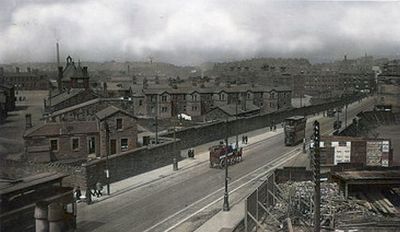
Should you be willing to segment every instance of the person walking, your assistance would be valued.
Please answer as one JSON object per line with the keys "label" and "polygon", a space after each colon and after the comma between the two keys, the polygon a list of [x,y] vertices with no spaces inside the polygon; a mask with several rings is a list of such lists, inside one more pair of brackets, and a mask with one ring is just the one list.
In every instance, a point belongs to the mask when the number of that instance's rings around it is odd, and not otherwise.
{"label": "person walking", "polygon": [[248,144],[248,136],[246,134],[245,139],[245,144]]}
{"label": "person walking", "polygon": [[102,184],[99,182],[97,182],[96,185],[96,196],[98,197],[102,196],[102,192],[103,188]]}
{"label": "person walking", "polygon": [[75,189],[74,194],[75,192],[75,198],[77,202],[79,202],[82,195],[80,188],[80,186],[77,186]]}

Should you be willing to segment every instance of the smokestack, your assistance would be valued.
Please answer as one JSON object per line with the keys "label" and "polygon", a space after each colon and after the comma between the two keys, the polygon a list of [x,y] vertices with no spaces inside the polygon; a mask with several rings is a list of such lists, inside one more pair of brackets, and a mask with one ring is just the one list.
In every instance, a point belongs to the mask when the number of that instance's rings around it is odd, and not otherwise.
{"label": "smokestack", "polygon": [[26,123],[25,129],[33,128],[32,127],[32,121],[31,114],[27,114],[25,115]]}
{"label": "smokestack", "polygon": [[16,73],[19,73],[20,72],[20,68],[19,67],[15,67]]}
{"label": "smokestack", "polygon": [[57,79],[58,89],[60,93],[62,89],[61,83],[62,85],[63,72],[63,68],[64,67],[60,66],[58,68],[58,77]]}
{"label": "smokestack", "polygon": [[59,48],[59,44],[57,41],[56,46],[56,50],[57,62],[57,66],[60,66],[60,59]]}

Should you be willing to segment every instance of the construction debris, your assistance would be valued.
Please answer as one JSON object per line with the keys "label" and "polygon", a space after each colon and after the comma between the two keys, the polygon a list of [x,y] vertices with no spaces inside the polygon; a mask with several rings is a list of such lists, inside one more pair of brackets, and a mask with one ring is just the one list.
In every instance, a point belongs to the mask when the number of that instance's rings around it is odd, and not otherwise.
{"label": "construction debris", "polygon": [[[398,208],[392,203],[400,200],[398,193],[400,193],[398,189],[391,189],[387,191],[380,190],[374,191],[372,190],[367,193],[363,192],[354,197],[347,199],[339,192],[339,186],[335,183],[321,183],[321,228],[332,231],[341,228],[372,227],[370,226],[380,227],[388,225],[400,226],[400,221]],[[313,182],[309,181],[302,182],[289,182],[278,184],[282,201],[277,202],[271,212],[279,221],[284,221],[290,218],[293,225],[307,227],[303,230],[298,229],[295,231],[306,231],[312,227],[313,219],[313,190],[314,192]],[[268,218],[264,223],[270,224]]]}

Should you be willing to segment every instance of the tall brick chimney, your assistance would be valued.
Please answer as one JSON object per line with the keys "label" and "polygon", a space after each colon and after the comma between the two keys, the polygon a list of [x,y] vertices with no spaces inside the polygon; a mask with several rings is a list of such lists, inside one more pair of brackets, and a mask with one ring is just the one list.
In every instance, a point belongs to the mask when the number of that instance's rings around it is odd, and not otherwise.
{"label": "tall brick chimney", "polygon": [[58,68],[58,76],[57,81],[59,93],[60,92],[62,91],[62,85],[61,87],[62,83],[63,73],[63,68],[64,67],[60,66]]}
{"label": "tall brick chimney", "polygon": [[26,124],[25,129],[33,128],[32,127],[32,121],[31,114],[26,114],[25,116]]}

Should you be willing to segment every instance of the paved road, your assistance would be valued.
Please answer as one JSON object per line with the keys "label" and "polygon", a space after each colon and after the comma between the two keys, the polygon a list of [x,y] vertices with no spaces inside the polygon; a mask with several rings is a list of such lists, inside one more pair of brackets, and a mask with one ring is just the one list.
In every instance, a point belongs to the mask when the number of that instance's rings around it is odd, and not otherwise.
{"label": "paved road", "polygon": [[[208,162],[183,171],[178,175],[158,180],[141,188],[134,189],[90,206],[81,206],[78,211],[78,231],[164,231],[172,228],[179,231],[187,231],[194,230],[203,221],[217,213],[219,209],[201,211],[201,209],[221,197],[224,180],[224,171],[219,169],[212,169],[208,167]],[[302,146],[292,147],[284,147],[283,142],[283,134],[281,133],[262,142],[249,146],[246,150],[243,162],[230,167],[231,190],[243,185],[242,189],[249,189],[250,185],[243,184],[254,184],[256,173],[251,173],[255,170],[269,169],[274,161],[292,154],[294,150],[298,150]],[[370,99],[349,107],[348,116],[349,122],[355,114],[372,106],[372,99]],[[321,133],[332,132],[333,119],[329,118],[321,118]],[[312,121],[307,124],[306,136],[310,137],[312,130]],[[196,213],[192,218],[187,216]],[[343,122],[344,113],[341,118]],[[242,190],[241,194],[245,194]]]}

